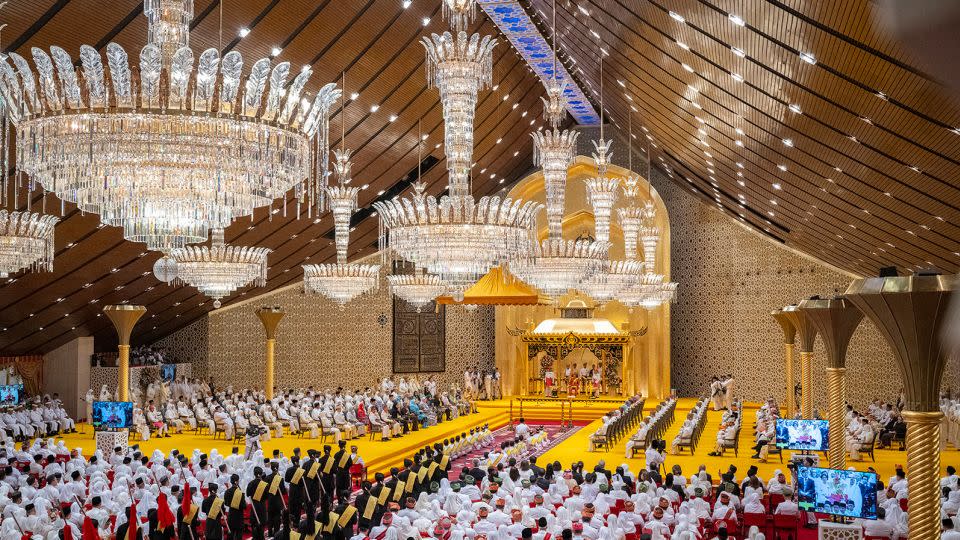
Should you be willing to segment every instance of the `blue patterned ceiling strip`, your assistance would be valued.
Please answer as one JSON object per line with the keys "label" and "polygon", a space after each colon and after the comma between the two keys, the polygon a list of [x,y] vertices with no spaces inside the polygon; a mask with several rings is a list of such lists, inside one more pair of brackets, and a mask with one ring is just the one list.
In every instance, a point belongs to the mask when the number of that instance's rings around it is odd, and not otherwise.
{"label": "blue patterned ceiling strip", "polygon": [[[538,30],[533,22],[516,0],[478,0],[479,4],[488,16],[508,38],[541,80],[545,82],[553,77],[554,73],[552,50],[548,41]],[[578,124],[591,126],[600,124],[599,116],[589,101],[561,63],[557,63],[558,76],[568,82],[565,88],[565,95],[567,99],[567,109]]]}

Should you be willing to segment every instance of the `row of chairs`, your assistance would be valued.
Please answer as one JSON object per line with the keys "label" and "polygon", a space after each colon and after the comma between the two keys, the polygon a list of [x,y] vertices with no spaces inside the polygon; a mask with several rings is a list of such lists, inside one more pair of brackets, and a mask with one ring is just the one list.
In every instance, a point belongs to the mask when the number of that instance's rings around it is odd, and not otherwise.
{"label": "row of chairs", "polygon": [[689,437],[680,437],[680,434],[675,444],[678,451],[685,449],[689,449],[691,455],[694,455],[697,445],[706,425],[707,411],[706,405],[708,400],[703,397],[690,411],[687,416],[687,420],[692,419],[696,422],[693,430]]}
{"label": "row of chairs", "polygon": [[643,398],[628,407],[626,411],[610,423],[606,428],[605,432],[601,433],[596,433],[591,436],[594,449],[604,448],[604,450],[610,450],[620,439],[624,434],[629,432],[640,420],[645,401]]}
{"label": "row of chairs", "polygon": [[[742,425],[742,415],[738,415],[735,422],[735,429],[732,437],[726,437],[720,442],[719,447],[722,456],[726,450],[730,449],[734,451],[735,457],[738,457],[739,442]],[[735,405],[737,411],[742,411],[742,401],[738,399]]]}
{"label": "row of chairs", "polygon": [[676,400],[672,399],[665,403],[663,412],[648,430],[643,440],[635,442],[634,451],[643,451],[651,445],[652,441],[662,438],[662,436],[672,424],[675,418]]}

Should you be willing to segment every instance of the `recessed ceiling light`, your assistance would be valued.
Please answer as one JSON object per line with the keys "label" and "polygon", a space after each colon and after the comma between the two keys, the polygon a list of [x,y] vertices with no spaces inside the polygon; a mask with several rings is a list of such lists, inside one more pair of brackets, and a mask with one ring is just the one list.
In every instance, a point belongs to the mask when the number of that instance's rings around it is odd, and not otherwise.
{"label": "recessed ceiling light", "polygon": [[359,93],[355,92],[350,95],[351,102],[359,98]]}
{"label": "recessed ceiling light", "polygon": [[669,11],[669,16],[675,20],[681,23],[685,23],[685,18],[679,14],[673,11]]}
{"label": "recessed ceiling light", "polygon": [[737,82],[743,82],[744,80],[743,76],[737,73],[731,73],[732,78]]}
{"label": "recessed ceiling light", "polygon": [[802,110],[798,104],[790,104],[788,108],[792,112],[796,114],[802,114]]}
{"label": "recessed ceiling light", "polygon": [[735,141],[736,146],[743,147],[744,145],[743,141],[738,139]]}
{"label": "recessed ceiling light", "polygon": [[735,132],[739,135],[744,135],[744,131],[741,128],[737,127],[736,129],[735,127]]}
{"label": "recessed ceiling light", "polygon": [[777,165],[778,166],[776,167],[782,171],[787,171],[787,167],[785,165],[781,164]]}
{"label": "recessed ceiling light", "polygon": [[245,27],[239,30],[239,37],[241,38],[245,37],[250,33],[250,29]]}
{"label": "recessed ceiling light", "polygon": [[690,47],[686,44],[685,43],[678,40],[676,43],[681,48],[688,51],[690,50]]}
{"label": "recessed ceiling light", "polygon": [[412,4],[412,0],[403,0],[402,4],[402,8],[405,9],[409,8]]}
{"label": "recessed ceiling light", "polygon": [[812,53],[806,52],[801,52],[799,55],[801,60],[811,65],[815,65],[817,61],[815,57]]}
{"label": "recessed ceiling light", "polygon": [[786,138],[782,140],[782,141],[785,146],[792,147],[794,146],[792,139]]}
{"label": "recessed ceiling light", "polygon": [[782,190],[782,185],[779,183],[773,183],[772,186],[775,190]]}
{"label": "recessed ceiling light", "polygon": [[690,66],[685,63],[683,63],[681,64],[683,69],[691,73],[695,72],[694,71],[694,69]]}
{"label": "recessed ceiling light", "polygon": [[389,122],[394,122],[399,118],[395,115],[391,115],[389,118]]}
{"label": "recessed ceiling light", "polygon": [[624,81],[618,79],[617,82],[620,86],[625,88],[625,85]]}
{"label": "recessed ceiling light", "polygon": [[426,17],[424,17],[422,21],[423,26],[428,26],[430,22],[430,18]]}
{"label": "recessed ceiling light", "polygon": [[697,109],[702,111],[702,107],[699,103],[695,102],[691,102],[691,105]]}
{"label": "recessed ceiling light", "polygon": [[731,51],[734,55],[738,57],[743,58],[747,55],[746,54],[742,49],[735,47],[731,47]]}
{"label": "recessed ceiling light", "polygon": [[282,51],[283,50],[279,47],[274,46],[271,50],[271,56],[275,57],[280,55]]}
{"label": "recessed ceiling light", "polygon": [[745,26],[745,21],[739,16],[735,14],[731,13],[728,16],[729,20],[734,24],[741,27]]}

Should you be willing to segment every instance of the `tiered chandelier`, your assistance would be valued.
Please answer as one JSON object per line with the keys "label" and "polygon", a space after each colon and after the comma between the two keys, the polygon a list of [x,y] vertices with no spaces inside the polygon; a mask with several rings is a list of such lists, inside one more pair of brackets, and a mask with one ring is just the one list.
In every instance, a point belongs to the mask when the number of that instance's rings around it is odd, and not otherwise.
{"label": "tiered chandelier", "polygon": [[306,292],[320,294],[337,303],[342,311],[346,304],[361,294],[378,288],[380,265],[352,263],[347,262],[351,217],[357,206],[357,199],[360,188],[351,186],[351,172],[350,151],[342,148],[335,152],[336,161],[334,167],[338,177],[338,184],[326,187],[327,198],[334,220],[334,229],[337,258],[337,263],[304,265],[304,287]]}
{"label": "tiered chandelier", "polygon": [[[595,224],[595,237],[598,242],[609,242],[612,211],[619,195],[620,181],[616,178],[607,176],[608,167],[612,154],[607,155],[613,140],[603,140],[603,124],[599,141],[594,141],[595,152],[593,158],[597,165],[598,175],[586,181],[588,199],[593,209]],[[583,290],[597,302],[602,304],[615,298],[619,292],[635,283],[641,271],[641,265],[636,261],[625,258],[621,260],[605,260],[603,267],[584,283]]]}
{"label": "tiered chandelier", "polygon": [[427,56],[426,66],[429,84],[438,88],[443,108],[445,135],[444,139],[449,181],[449,195],[438,198],[426,194],[423,182],[414,183],[414,194],[409,198],[373,203],[388,234],[380,236],[398,256],[435,275],[448,284],[448,289],[455,301],[462,301],[465,290],[493,267],[503,263],[510,263],[528,255],[533,249],[536,215],[542,207],[538,203],[485,196],[476,201],[470,191],[470,171],[472,164],[474,118],[478,92],[492,84],[492,51],[497,40],[460,31],[454,35],[448,32],[441,35],[434,34],[422,40]]}
{"label": "tiered chandelier", "polygon": [[[35,213],[0,210],[0,278],[6,278],[10,275],[25,269],[52,271],[54,254],[54,228],[58,221],[56,217]],[[6,192],[5,184],[2,188]]]}
{"label": "tiered chandelier", "polygon": [[210,246],[187,246],[173,250],[168,257],[176,262],[176,274],[180,279],[214,300],[213,308],[221,308],[221,300],[240,288],[253,282],[255,286],[264,287],[267,276],[267,258],[271,250],[267,248],[225,245],[224,240],[224,229],[212,229]]}
{"label": "tiered chandelier", "polygon": [[539,131],[532,134],[534,139],[534,164],[543,167],[544,180],[547,203],[548,237],[537,246],[532,259],[519,261],[510,266],[511,273],[540,290],[543,294],[556,297],[579,287],[581,283],[602,268],[610,245],[608,241],[584,239],[566,240],[562,239],[562,221],[565,205],[565,193],[568,167],[572,162],[579,132],[561,131],[555,128],[550,131]]}
{"label": "tiered chandelier", "polygon": [[[125,239],[146,243],[148,249],[166,252],[205,240],[210,229],[226,228],[236,217],[245,216],[295,187],[298,203],[306,205],[308,213],[320,210],[321,187],[327,173],[328,119],[330,106],[340,93],[332,83],[325,86],[310,100],[304,91],[312,71],[305,67],[289,84],[290,62],[273,65],[268,57],[254,62],[244,81],[241,53],[232,50],[221,58],[218,48],[206,49],[196,61],[189,44],[189,24],[193,17],[193,0],[146,0],[143,7],[148,23],[148,44],[139,52],[139,62],[131,68],[126,51],[114,42],[106,45],[106,66],[97,48],[82,45],[77,63],[62,48],[32,49],[36,73],[21,55],[9,53],[15,69],[3,58],[0,62],[0,92],[8,104],[7,113],[17,132],[16,166],[62,200],[77,204],[81,211],[99,214],[103,223],[123,228]],[[75,62],[82,66],[82,77],[78,77]]]}

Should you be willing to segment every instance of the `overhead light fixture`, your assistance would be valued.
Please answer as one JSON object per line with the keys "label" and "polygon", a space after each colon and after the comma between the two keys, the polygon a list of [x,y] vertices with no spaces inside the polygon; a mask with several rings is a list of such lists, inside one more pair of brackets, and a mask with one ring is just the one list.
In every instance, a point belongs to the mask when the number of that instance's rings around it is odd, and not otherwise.
{"label": "overhead light fixture", "polygon": [[734,55],[738,57],[743,58],[747,55],[746,54],[742,49],[735,47],[731,47],[731,50]]}
{"label": "overhead light fixture", "polygon": [[734,24],[741,27],[745,26],[745,21],[739,16],[735,14],[731,13],[728,16],[729,20]]}
{"label": "overhead light fixture", "polygon": [[814,65],[817,63],[817,59],[812,53],[806,52],[801,52],[799,55],[801,60],[809,64]]}
{"label": "overhead light fixture", "polygon": [[685,23],[685,18],[679,14],[673,11],[669,11],[669,16],[676,21],[681,23]]}
{"label": "overhead light fixture", "polygon": [[[0,209],[0,278],[7,278],[12,274],[25,269],[48,272],[53,270],[54,248],[54,230],[58,219],[52,216],[29,212],[10,212]],[[7,187],[3,182],[2,189],[5,194]]]}
{"label": "overhead light fixture", "polygon": [[802,110],[798,104],[790,104],[788,108],[792,112],[796,114],[802,114]]}

